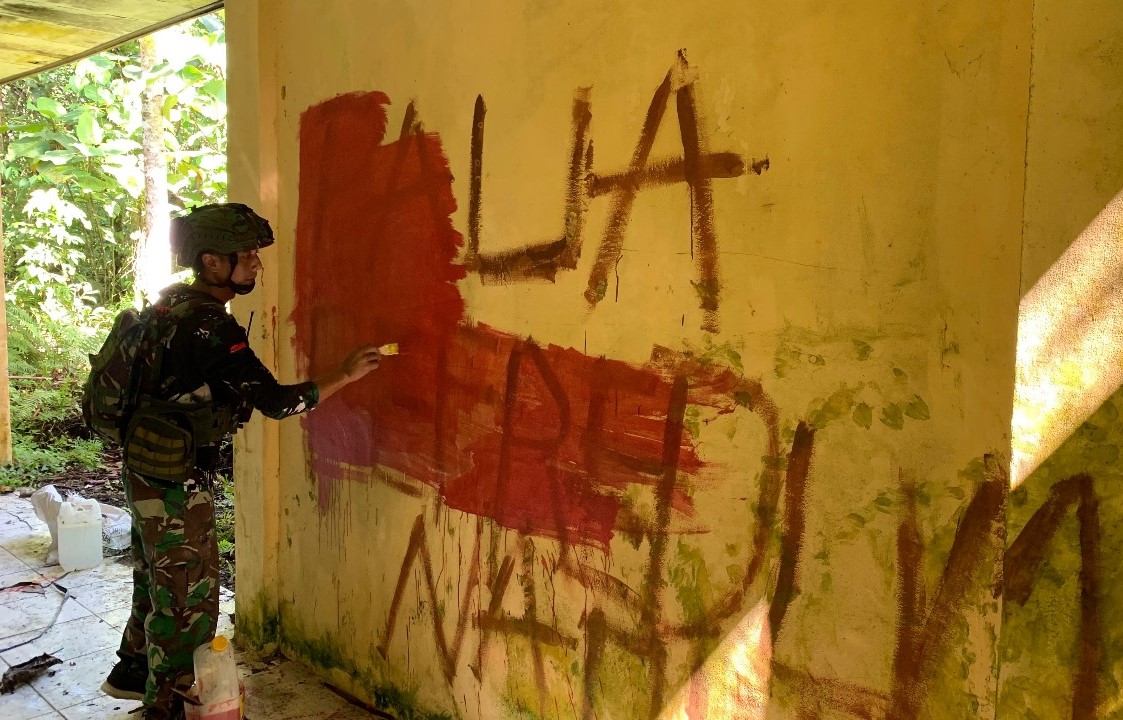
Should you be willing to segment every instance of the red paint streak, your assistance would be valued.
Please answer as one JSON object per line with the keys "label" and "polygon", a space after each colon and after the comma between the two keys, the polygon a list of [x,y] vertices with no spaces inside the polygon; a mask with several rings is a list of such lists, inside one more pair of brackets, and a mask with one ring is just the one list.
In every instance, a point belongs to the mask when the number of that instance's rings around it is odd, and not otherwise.
{"label": "red paint streak", "polygon": [[[379,371],[350,386],[305,418],[322,511],[329,508],[337,482],[362,475],[352,468],[383,466],[438,489],[448,507],[491,518],[504,527],[565,542],[606,546],[618,524],[621,491],[631,484],[657,485],[672,480],[669,503],[678,515],[690,517],[694,509],[675,473],[696,473],[703,466],[687,433],[667,420],[673,376],[667,368],[635,367],[552,345],[542,347],[485,325],[468,324],[456,282],[465,273],[454,261],[463,240],[448,218],[455,208],[449,169],[438,138],[432,134],[409,134],[383,145],[389,99],[380,93],[343,95],[308,109],[302,117],[296,259],[297,305],[293,313],[296,350],[313,376],[330,369],[356,344],[398,342],[403,354],[385,359]],[[690,402],[708,404],[711,387],[690,390]]]}

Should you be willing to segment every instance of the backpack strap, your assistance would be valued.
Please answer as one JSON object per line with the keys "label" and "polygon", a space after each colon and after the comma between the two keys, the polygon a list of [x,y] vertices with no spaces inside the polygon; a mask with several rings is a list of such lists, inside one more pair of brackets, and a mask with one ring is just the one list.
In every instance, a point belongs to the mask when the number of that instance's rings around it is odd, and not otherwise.
{"label": "backpack strap", "polygon": [[150,344],[149,340],[154,323],[154,315],[153,306],[149,304],[141,312],[140,316],[142,328],[141,333],[141,341],[133,358],[128,377],[128,385],[125,391],[122,412],[120,432],[123,439],[131,417],[139,403],[142,385],[141,381],[144,374],[144,360],[148,354]]}

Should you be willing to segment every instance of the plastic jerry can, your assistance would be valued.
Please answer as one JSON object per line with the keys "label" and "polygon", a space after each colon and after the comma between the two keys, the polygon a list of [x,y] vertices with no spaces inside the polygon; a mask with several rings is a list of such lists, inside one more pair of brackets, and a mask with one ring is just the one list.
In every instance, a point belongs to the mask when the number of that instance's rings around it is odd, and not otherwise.
{"label": "plastic jerry can", "polygon": [[233,648],[226,637],[217,635],[212,642],[201,646],[195,650],[193,656],[195,676],[194,694],[200,705],[186,704],[185,709],[188,720],[241,720],[243,711],[243,693],[236,665]]}
{"label": "plastic jerry can", "polygon": [[102,519],[99,503],[91,498],[75,502],[65,501],[61,503],[58,516],[58,552],[59,564],[68,572],[96,567],[102,563]]}

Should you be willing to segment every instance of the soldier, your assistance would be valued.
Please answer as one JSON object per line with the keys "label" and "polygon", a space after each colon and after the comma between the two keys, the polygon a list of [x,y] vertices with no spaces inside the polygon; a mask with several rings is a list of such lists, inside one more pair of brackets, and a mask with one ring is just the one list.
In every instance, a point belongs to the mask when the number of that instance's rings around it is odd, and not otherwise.
{"label": "soldier", "polygon": [[269,223],[243,204],[206,205],[172,221],[171,246],[179,265],[194,268],[194,282],[166,287],[155,305],[155,327],[146,331],[152,340],[139,358],[140,400],[126,431],[124,483],[133,525],[134,588],[132,612],[118,652],[120,659],[103,685],[103,691],[118,699],[142,699],[147,719],[160,720],[183,718],[183,705],[175,690],[186,690],[193,681],[193,650],[214,638],[218,612],[218,562],[213,497],[214,474],[220,443],[247,420],[254,407],[275,420],[308,411],[338,390],[379,367],[379,350],[365,345],[351,352],[337,369],[311,381],[281,386],[248,346],[248,334],[226,311],[225,302],[253,290],[261,265],[257,251],[275,242]]}

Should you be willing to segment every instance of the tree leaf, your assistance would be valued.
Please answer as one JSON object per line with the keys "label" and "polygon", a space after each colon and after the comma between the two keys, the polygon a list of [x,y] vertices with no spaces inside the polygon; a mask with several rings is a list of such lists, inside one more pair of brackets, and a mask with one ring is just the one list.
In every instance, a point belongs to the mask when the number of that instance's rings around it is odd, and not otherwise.
{"label": "tree leaf", "polygon": [[203,92],[219,100],[225,105],[227,99],[226,84],[225,80],[221,78],[215,78],[203,84],[201,88]]}
{"label": "tree leaf", "polygon": [[53,119],[57,119],[63,116],[67,112],[65,106],[53,98],[42,96],[35,99],[35,109],[43,116]]}
{"label": "tree leaf", "polygon": [[78,158],[72,151],[64,150],[49,150],[38,155],[39,159],[48,161],[54,165],[65,165]]}
{"label": "tree leaf", "polygon": [[109,187],[109,183],[104,179],[96,176],[84,170],[76,170],[71,173],[71,176],[78,186],[87,191],[92,192],[101,192],[105,190]]}
{"label": "tree leaf", "polygon": [[76,128],[76,135],[80,142],[88,146],[97,146],[102,142],[103,136],[103,132],[101,127],[96,118],[95,113],[91,110],[87,109],[79,117]]}
{"label": "tree leaf", "polygon": [[141,150],[141,144],[133,140],[126,138],[116,138],[103,142],[100,147],[102,151],[107,155],[132,154]]}
{"label": "tree leaf", "polygon": [[194,84],[206,79],[207,75],[198,68],[192,65],[185,65],[177,73],[185,82]]}
{"label": "tree leaf", "polygon": [[40,156],[51,148],[51,144],[49,140],[45,138],[36,136],[19,138],[10,144],[7,155],[8,160],[27,157],[36,158]]}

